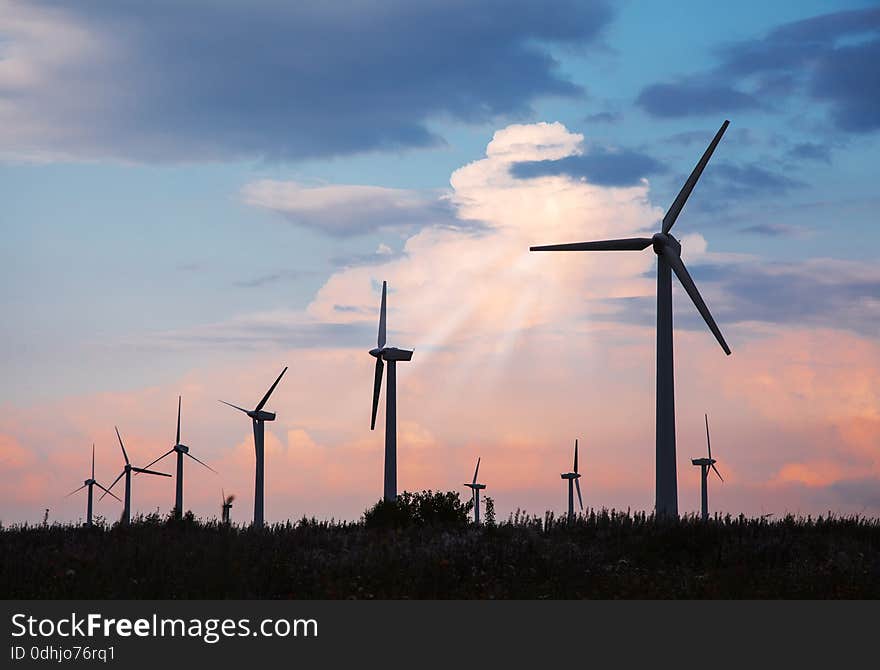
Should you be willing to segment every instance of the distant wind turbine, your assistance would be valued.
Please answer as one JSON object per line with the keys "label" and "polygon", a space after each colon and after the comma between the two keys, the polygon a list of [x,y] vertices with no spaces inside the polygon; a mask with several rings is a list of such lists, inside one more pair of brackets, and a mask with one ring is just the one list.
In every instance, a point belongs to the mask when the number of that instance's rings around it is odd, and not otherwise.
{"label": "distant wind turbine", "polygon": [[180,443],[181,421],[181,396],[179,396],[176,442],[172,448],[146,466],[148,468],[157,463],[170,454],[176,452],[177,456],[176,485],[174,515],[176,519],[181,519],[183,512],[183,468],[184,456],[187,456],[202,465],[216,474],[215,470],[194,456],[189,451],[189,447]]}
{"label": "distant wind turbine", "polygon": [[657,309],[656,436],[656,496],[655,509],[658,516],[676,517],[678,513],[675,435],[672,288],[671,273],[674,271],[679,280],[726,354],[732,353],[681,259],[681,245],[669,232],[682,210],[727,127],[730,121],[725,120],[663,219],[661,232],[654,234],[652,238],[635,238],[530,247],[530,251],[641,251],[651,246],[658,257]]}
{"label": "distant wind turbine", "polygon": [[472,489],[472,497],[474,504],[474,524],[480,524],[480,490],[485,489],[487,485],[477,483],[478,472],[481,458],[478,458],[472,483],[465,483],[464,486]]}
{"label": "distant wind turbine", "polygon": [[118,428],[115,427],[116,432],[125,462],[124,468],[111,485],[105,492],[100,499],[111,493],[111,490],[124,475],[125,481],[124,508],[122,517],[122,521],[125,525],[130,523],[131,509],[131,473],[133,472],[168,477],[172,475],[141,468],[135,467],[130,464],[123,442],[119,433]]}
{"label": "distant wind turbine", "polygon": [[703,521],[708,520],[708,501],[707,484],[709,469],[714,470],[719,479],[723,482],[723,478],[715,465],[717,461],[712,458],[707,414],[704,415],[706,428],[708,458],[702,458],[692,459],[692,464],[701,468],[701,514]]}
{"label": "distant wind turbine", "polygon": [[262,409],[288,368],[286,366],[272,385],[254,409],[249,411],[243,408],[221,400],[220,402],[236,409],[246,414],[252,419],[254,436],[256,461],[255,474],[254,519],[253,523],[255,527],[262,527],[264,523],[264,421],[274,421],[277,414]]}
{"label": "distant wind turbine", "polygon": [[397,443],[396,420],[396,361],[411,361],[414,351],[386,346],[386,302],[387,282],[383,281],[378,334],[377,347],[369,351],[370,355],[376,358],[371,419],[371,431],[375,428],[380,393],[384,368],[384,360],[388,362],[386,401],[385,434],[384,492],[384,501],[395,501],[397,496]]}
{"label": "distant wind turbine", "polygon": [[573,490],[576,486],[580,510],[583,511],[583,505],[580,486],[578,481],[581,476],[578,471],[578,439],[575,440],[574,454],[573,471],[561,474],[561,478],[568,481],[568,519],[574,519],[574,505]]}
{"label": "distant wind turbine", "polygon": [[230,523],[230,512],[235,496],[233,493],[226,497],[225,491],[221,490],[221,499],[222,521],[225,525]]}
{"label": "distant wind turbine", "polygon": [[83,485],[65,496],[69,497],[76,493],[84,488],[88,487],[87,517],[86,526],[92,526],[93,512],[93,486],[97,485],[101,489],[119,501],[122,502],[116,495],[111,493],[103,486],[95,480],[95,447],[93,443],[92,455],[91,476],[85,480]]}

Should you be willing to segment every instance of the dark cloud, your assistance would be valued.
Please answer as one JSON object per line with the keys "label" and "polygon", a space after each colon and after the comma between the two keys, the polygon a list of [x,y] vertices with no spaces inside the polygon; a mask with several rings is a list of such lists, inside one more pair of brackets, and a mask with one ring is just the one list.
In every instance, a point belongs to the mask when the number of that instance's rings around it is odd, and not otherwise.
{"label": "dark cloud", "polygon": [[234,286],[240,288],[259,288],[268,285],[284,281],[291,281],[299,279],[303,277],[304,273],[299,271],[279,271],[252,278],[233,282]]}
{"label": "dark cloud", "polygon": [[371,253],[354,253],[336,256],[330,259],[330,264],[337,268],[368,266],[380,265],[403,258],[407,255],[403,251],[383,250]]}
{"label": "dark cloud", "polygon": [[434,118],[483,123],[499,116],[526,117],[533,101],[544,96],[579,96],[584,92],[561,73],[546,46],[594,43],[613,15],[609,3],[568,0],[546,4],[520,0],[444,0],[337,3],[260,1],[246,3],[160,0],[155,2],[67,0],[17,6],[13,11],[28,19],[35,15],[72,34],[69,42],[52,42],[32,32],[16,32],[15,21],[1,38],[10,45],[8,66],[38,73],[0,91],[4,112],[0,141],[10,150],[58,153],[82,157],[116,157],[145,161],[209,160],[262,157],[271,160],[290,160],[434,145],[443,142],[428,126]]}
{"label": "dark cloud", "polygon": [[713,189],[723,197],[735,199],[783,194],[791,190],[803,187],[804,183],[786,175],[775,172],[756,162],[737,164],[721,161],[705,172],[704,179],[709,188]]}
{"label": "dark cloud", "polygon": [[880,480],[869,477],[864,478],[839,480],[829,486],[830,492],[841,503],[873,509],[880,509]]}
{"label": "dark cloud", "polygon": [[796,94],[829,105],[832,121],[839,130],[861,133],[877,130],[880,124],[880,9],[871,8],[832,13],[782,25],[771,31],[763,38],[737,42],[719,49],[719,63],[715,68],[685,77],[674,83],[658,83],[646,87],[637,98],[637,103],[648,112],[659,117],[681,117],[700,114],[714,114],[771,105]]}
{"label": "dark cloud", "polygon": [[587,123],[615,123],[620,121],[623,119],[623,115],[619,112],[611,112],[605,111],[586,116],[584,120]]}
{"label": "dark cloud", "polygon": [[539,177],[564,175],[578,179],[583,178],[591,183],[604,186],[630,186],[639,184],[641,179],[653,174],[661,174],[667,171],[666,167],[651,156],[637,151],[625,149],[617,150],[595,147],[587,153],[555,160],[529,161],[515,163],[511,168],[511,173],[515,178],[524,179]]}
{"label": "dark cloud", "polygon": [[880,273],[861,264],[827,260],[816,260],[802,263],[755,262],[725,265],[697,265],[688,268],[701,289],[704,283],[711,282],[718,284],[723,297],[711,306],[718,323],[732,323],[750,321],[850,329],[857,333],[874,336],[880,316]]}
{"label": "dark cloud", "polygon": [[729,115],[731,112],[760,107],[759,101],[751,95],[729,86],[693,81],[683,81],[675,83],[667,83],[651,85],[642,90],[635,103],[652,115],[659,117],[678,117],[713,114]]}
{"label": "dark cloud", "polygon": [[779,223],[766,223],[753,225],[742,228],[740,232],[768,237],[791,238],[801,238],[809,236],[811,231],[802,227],[789,224]]}
{"label": "dark cloud", "polygon": [[823,162],[827,164],[831,164],[831,155],[829,146],[822,144],[807,142],[798,144],[788,151],[787,155],[791,158],[799,160],[809,160]]}

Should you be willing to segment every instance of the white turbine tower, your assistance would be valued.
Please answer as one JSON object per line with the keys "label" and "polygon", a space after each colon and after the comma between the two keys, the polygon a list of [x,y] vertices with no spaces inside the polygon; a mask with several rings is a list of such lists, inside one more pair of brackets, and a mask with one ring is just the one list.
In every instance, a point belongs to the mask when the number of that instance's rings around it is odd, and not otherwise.
{"label": "white turbine tower", "polygon": [[385,360],[388,362],[386,398],[385,437],[384,488],[383,498],[387,501],[395,501],[397,496],[397,443],[396,420],[396,363],[400,361],[411,361],[414,351],[386,346],[386,304],[387,282],[383,281],[377,347],[371,350],[370,355],[376,358],[372,406],[371,431],[375,426]]}
{"label": "white turbine tower", "polygon": [[255,474],[254,519],[253,523],[255,527],[262,527],[264,523],[264,421],[274,421],[277,414],[262,409],[288,368],[285,367],[254,410],[247,410],[243,408],[221,400],[220,402],[236,409],[246,414],[252,419],[254,436],[256,461]]}
{"label": "white turbine tower", "polygon": [[130,524],[131,508],[131,472],[141,473],[166,477],[171,477],[171,475],[142,468],[135,467],[130,464],[123,442],[119,433],[118,428],[115,427],[116,432],[124,458],[125,462],[124,468],[111,485],[100,498],[101,499],[110,493],[112,489],[124,475],[125,479],[124,510],[121,523]]}
{"label": "white turbine tower", "polygon": [[561,478],[568,481],[568,520],[574,519],[574,505],[573,490],[576,486],[580,510],[583,511],[583,506],[580,486],[578,481],[581,476],[578,471],[578,441],[576,438],[574,449],[574,456],[573,471],[561,474]]}
{"label": "white turbine tower", "polygon": [[478,472],[481,458],[478,458],[472,483],[465,483],[464,485],[472,490],[472,497],[474,504],[474,524],[480,524],[480,491],[486,488],[486,485],[477,483]]}
{"label": "white turbine tower", "polygon": [[95,447],[93,443],[92,455],[91,474],[90,478],[85,480],[83,485],[65,496],[69,497],[76,493],[84,488],[88,487],[87,510],[87,515],[86,526],[92,526],[93,512],[93,486],[97,486],[101,489],[115,498],[120,502],[122,502],[116,495],[111,493],[103,486],[95,480]]}
{"label": "white turbine tower", "polygon": [[701,470],[701,517],[704,521],[708,519],[708,502],[707,481],[710,468],[715,472],[719,479],[723,482],[723,478],[715,465],[717,461],[712,458],[707,414],[704,415],[706,428],[708,458],[696,458],[691,461],[694,466],[700,466]]}
{"label": "white turbine tower", "polygon": [[658,516],[676,517],[678,513],[675,431],[673,353],[672,275],[673,271],[726,354],[732,353],[681,259],[681,244],[669,233],[730,122],[725,120],[663,219],[661,231],[648,238],[632,238],[530,247],[530,251],[641,251],[651,246],[658,258],[657,282],[656,438],[655,509]]}
{"label": "white turbine tower", "polygon": [[148,468],[157,463],[170,454],[176,452],[177,456],[176,483],[174,514],[176,519],[181,519],[183,512],[183,468],[184,456],[187,456],[208,469],[217,474],[215,470],[191,454],[188,446],[181,444],[180,440],[181,426],[181,396],[179,396],[176,441],[173,447],[162,455],[146,466]]}

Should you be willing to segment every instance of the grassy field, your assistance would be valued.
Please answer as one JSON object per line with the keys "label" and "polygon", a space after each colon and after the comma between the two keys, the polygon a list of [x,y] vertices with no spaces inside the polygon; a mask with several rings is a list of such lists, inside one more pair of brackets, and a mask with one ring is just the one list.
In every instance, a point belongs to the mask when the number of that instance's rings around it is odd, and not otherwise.
{"label": "grassy field", "polygon": [[880,521],[862,518],[784,518],[776,521],[725,517],[705,523],[690,517],[673,523],[657,521],[651,516],[603,511],[590,513],[572,522],[517,514],[505,522],[477,527],[457,521],[446,523],[327,523],[305,520],[258,530],[192,520],[170,522],[151,515],[128,526],[82,528],[58,525],[10,527],[0,530],[0,594],[13,598],[509,598],[880,598]]}

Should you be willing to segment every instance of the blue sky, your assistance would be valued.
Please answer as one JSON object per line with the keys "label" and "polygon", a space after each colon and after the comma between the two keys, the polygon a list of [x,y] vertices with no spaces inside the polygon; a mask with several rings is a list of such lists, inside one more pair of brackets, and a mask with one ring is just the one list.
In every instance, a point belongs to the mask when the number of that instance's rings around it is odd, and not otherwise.
{"label": "blue sky", "polygon": [[[510,172],[524,181],[553,174],[612,188],[648,184],[650,205],[665,211],[713,133],[729,117],[730,128],[676,230],[681,237],[698,232],[718,255],[749,257],[751,265],[699,263],[692,273],[722,287],[730,299],[717,307],[730,321],[840,328],[873,341],[879,280],[859,273],[878,261],[876,157],[880,127],[880,11],[876,2],[739,2],[723,6],[704,2],[406,2],[370,3],[98,2],[0,2],[0,194],[3,204],[1,365],[0,400],[8,411],[93,393],[123,392],[174,383],[183,373],[233,361],[245,364],[260,346],[208,335],[253,316],[304,312],[335,274],[364,262],[397,258],[413,235],[427,227],[464,225],[447,199],[453,172],[483,157],[494,133],[510,124],[557,123],[585,137],[579,154],[515,165]],[[351,347],[367,320],[353,325],[316,324],[268,341],[279,348]],[[650,303],[632,319],[650,319]],[[823,257],[844,263],[823,269]],[[195,347],[180,333],[198,333]],[[682,326],[700,328],[685,315]]]}

